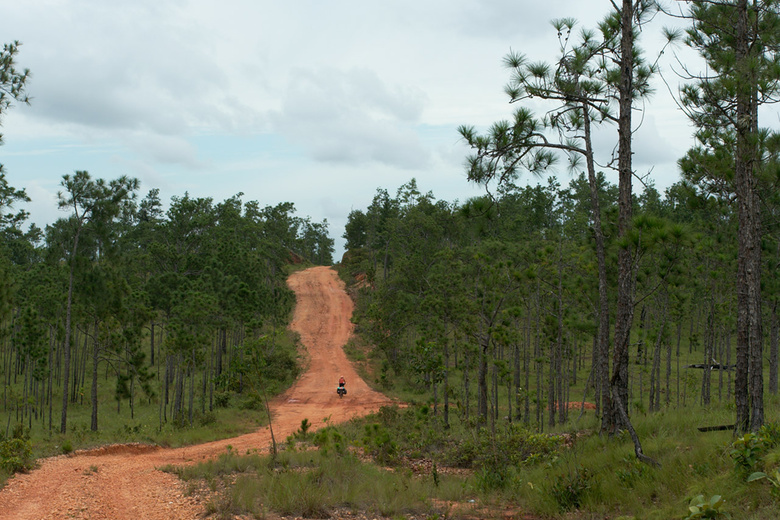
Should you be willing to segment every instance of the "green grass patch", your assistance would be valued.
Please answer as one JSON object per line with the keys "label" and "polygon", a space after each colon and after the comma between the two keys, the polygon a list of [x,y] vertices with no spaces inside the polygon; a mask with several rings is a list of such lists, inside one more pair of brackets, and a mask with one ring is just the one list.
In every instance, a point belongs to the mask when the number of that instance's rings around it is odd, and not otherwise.
{"label": "green grass patch", "polygon": [[[391,517],[409,514],[431,514],[436,513],[429,499],[437,485],[432,478],[417,478],[407,471],[388,471],[362,461],[348,450],[325,450],[321,448],[280,452],[276,457],[241,456],[229,451],[215,460],[189,467],[167,468],[187,481],[198,480],[208,489],[208,483],[216,480],[220,482],[210,500],[210,508],[216,515],[245,514],[261,517],[266,510],[277,514],[309,518],[329,516],[335,510],[343,508]],[[452,486],[448,478],[441,478],[437,486]]]}
{"label": "green grass patch", "polygon": [[[689,505],[701,496],[706,501],[719,495],[718,514],[749,520],[775,519],[780,502],[770,478],[756,478],[750,483],[731,454],[737,440],[729,431],[701,433],[696,426],[719,423],[730,412],[711,408],[694,415],[689,409],[635,415],[632,419],[642,439],[645,452],[661,463],[660,469],[637,461],[629,435],[599,436],[597,427],[576,433],[571,424],[559,426],[560,434],[539,434],[516,425],[491,431],[456,425],[447,430],[427,405],[404,409],[384,408],[379,413],[319,432],[300,433],[276,459],[252,457],[251,465],[221,473],[225,487],[213,504],[221,504],[223,513],[262,515],[264,511],[297,516],[332,514],[340,508],[390,516],[407,514],[456,516],[474,514],[470,504],[477,503],[480,517],[514,508],[545,518],[590,519],[594,518],[683,519],[690,514]],[[752,465],[773,477],[780,464],[780,448],[767,442]],[[428,470],[420,471],[414,464],[419,456],[428,460]],[[772,437],[777,429],[775,421],[767,426],[765,437]],[[216,477],[214,472],[198,476],[205,482]],[[237,456],[229,454],[222,466],[229,467],[228,460]],[[452,466],[470,469],[455,473]]]}

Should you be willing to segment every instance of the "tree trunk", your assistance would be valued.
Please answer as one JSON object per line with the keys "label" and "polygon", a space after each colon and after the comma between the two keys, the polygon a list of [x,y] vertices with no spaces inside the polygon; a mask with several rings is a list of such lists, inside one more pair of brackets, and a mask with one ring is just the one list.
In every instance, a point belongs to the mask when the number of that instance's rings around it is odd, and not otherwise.
{"label": "tree trunk", "polygon": [[53,428],[53,376],[54,370],[53,365],[53,361],[55,342],[55,334],[53,325],[50,325],[49,330],[49,365],[48,378],[48,387],[47,391],[49,408],[48,407],[49,425],[49,432],[51,432]]}
{"label": "tree trunk", "polygon": [[191,365],[188,371],[190,378],[190,383],[188,405],[188,421],[190,426],[194,425],[193,424],[194,402],[194,393],[195,371],[195,354],[193,349],[191,360]]}
{"label": "tree trunk", "polygon": [[98,431],[98,375],[99,353],[99,342],[97,336],[97,322],[95,325],[96,332],[95,330],[96,336],[93,342],[92,363],[91,401],[92,408],[91,413],[91,431]]}
{"label": "tree trunk", "polygon": [[514,346],[514,374],[513,374],[515,393],[514,397],[515,399],[515,420],[520,421],[522,417],[521,408],[522,401],[521,394],[521,357],[520,340],[516,339]]}
{"label": "tree trunk", "polygon": [[596,344],[594,350],[594,391],[600,395],[596,398],[597,414],[609,399],[609,337],[610,333],[608,285],[606,260],[605,243],[601,219],[600,201],[597,176],[595,170],[592,147],[590,117],[587,105],[583,104],[584,129],[586,152],[586,161],[590,191],[591,207],[597,261],[599,305],[598,312],[598,324]]}
{"label": "tree trunk", "polygon": [[[623,0],[621,14],[620,72],[618,130],[618,173],[619,177],[618,220],[618,241],[624,239],[628,233],[632,217],[632,126],[633,70],[633,29],[634,7],[632,0]],[[634,305],[634,283],[631,250],[625,246],[620,248],[618,255],[618,292],[613,361],[613,371],[610,383],[612,388],[608,411],[604,415],[602,430],[614,433],[619,429],[628,426],[623,419],[628,416],[628,373],[630,333],[633,319]],[[620,405],[624,410],[617,410]]]}
{"label": "tree trunk", "polygon": [[463,398],[464,406],[464,420],[466,424],[468,424],[470,415],[470,376],[469,378],[470,370],[470,353],[467,348],[464,352],[463,381],[464,399]]}
{"label": "tree trunk", "polygon": [[711,371],[710,367],[713,361],[714,318],[715,308],[714,300],[710,300],[710,312],[708,316],[704,339],[704,344],[703,363],[704,365],[702,381],[701,400],[702,405],[709,406],[711,401]]}
{"label": "tree trunk", "polygon": [[660,411],[660,407],[661,395],[660,397],[661,382],[660,369],[662,356],[661,351],[662,342],[664,337],[664,331],[666,324],[666,307],[665,304],[662,313],[661,322],[659,328],[655,344],[651,371],[650,390],[650,411]]}
{"label": "tree trunk", "polygon": [[737,36],[735,44],[736,72],[748,80],[739,82],[736,97],[736,150],[734,171],[739,220],[737,284],[737,354],[735,386],[736,430],[741,433],[758,430],[763,424],[763,383],[760,275],[761,263],[759,210],[755,188],[754,172],[757,156],[753,121],[757,121],[754,103],[754,92],[756,87],[754,67],[751,63],[748,6],[747,0],[737,0]]}
{"label": "tree trunk", "polygon": [[478,410],[477,410],[480,421],[484,422],[487,420],[488,412],[488,399],[487,376],[487,364],[488,350],[490,341],[488,335],[482,335],[481,334],[478,377]]}
{"label": "tree trunk", "polygon": [[771,314],[770,345],[769,366],[769,392],[773,394],[778,394],[778,330],[779,326],[778,321],[777,306],[778,304],[776,300],[772,303]]}
{"label": "tree trunk", "polygon": [[530,378],[531,350],[532,330],[531,326],[532,322],[531,315],[531,305],[529,304],[528,309],[528,313],[523,351],[523,368],[525,376],[524,384],[525,384],[523,415],[524,417],[524,422],[526,425],[530,424]]}
{"label": "tree trunk", "polygon": [[445,428],[449,428],[449,346],[448,341],[445,340],[444,347],[444,360],[443,399],[443,416]]}
{"label": "tree trunk", "polygon": [[150,326],[150,366],[154,367],[155,363],[155,324],[152,319]]}
{"label": "tree trunk", "polygon": [[74,277],[75,259],[77,252],[79,237],[79,228],[77,228],[74,239],[74,246],[71,254],[70,261],[69,279],[66,306],[66,314],[63,369],[64,374],[63,379],[62,405],[60,433],[65,434],[67,431],[67,415],[69,392],[70,359],[71,353],[70,343],[71,339],[71,324],[72,306],[73,284]]}

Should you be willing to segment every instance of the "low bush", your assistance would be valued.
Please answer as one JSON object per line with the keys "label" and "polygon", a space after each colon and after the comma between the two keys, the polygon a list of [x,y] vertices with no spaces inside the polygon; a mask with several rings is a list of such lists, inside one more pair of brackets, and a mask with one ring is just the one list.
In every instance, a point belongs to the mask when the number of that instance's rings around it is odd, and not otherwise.
{"label": "low bush", "polygon": [[217,408],[226,408],[230,405],[231,395],[230,391],[216,391],[214,394],[214,406]]}
{"label": "low bush", "polygon": [[384,426],[378,423],[365,424],[364,431],[364,435],[362,440],[362,444],[368,454],[370,454],[375,460],[381,464],[392,464],[397,462],[399,451],[396,442],[391,438],[390,431]]}
{"label": "low bush", "polygon": [[735,464],[736,470],[746,477],[760,465],[761,458],[767,449],[767,443],[764,438],[760,435],[752,433],[748,433],[733,442],[730,454]]}
{"label": "low bush", "polygon": [[580,467],[554,477],[553,482],[549,487],[548,491],[555,501],[561,512],[566,512],[580,507],[584,498],[586,493],[590,490],[593,484],[593,474],[586,468]]}
{"label": "low bush", "polygon": [[723,518],[730,518],[729,514],[722,511],[725,503],[721,496],[717,495],[712,496],[709,500],[705,499],[704,495],[698,495],[691,500],[688,507],[689,514],[684,520],[712,519]]}
{"label": "low bush", "polygon": [[34,460],[32,454],[32,445],[28,431],[22,425],[18,425],[14,429],[10,438],[0,437],[0,467],[12,473],[26,471],[32,468],[34,464]]}

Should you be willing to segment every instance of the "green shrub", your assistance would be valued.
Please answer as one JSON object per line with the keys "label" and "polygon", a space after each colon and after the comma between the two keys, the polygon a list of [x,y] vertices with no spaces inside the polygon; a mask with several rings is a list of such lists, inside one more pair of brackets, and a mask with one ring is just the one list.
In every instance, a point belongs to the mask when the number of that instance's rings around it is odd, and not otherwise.
{"label": "green shrub", "polygon": [[554,482],[549,488],[549,492],[557,504],[561,512],[565,512],[579,508],[585,495],[592,486],[593,476],[591,472],[585,468],[575,468],[574,470],[567,473],[560,474],[554,478]]}
{"label": "green shrub", "polygon": [[13,473],[29,470],[34,466],[34,460],[32,456],[32,444],[30,440],[29,432],[21,425],[17,425],[12,433],[11,439],[0,438],[0,467],[1,467]]}
{"label": "green shrub", "polygon": [[734,441],[732,445],[731,456],[734,460],[737,471],[746,475],[754,470],[760,461],[761,457],[766,450],[767,445],[763,437],[753,433],[748,433]]}
{"label": "green shrub", "polygon": [[391,426],[397,424],[401,415],[398,406],[382,406],[376,414],[381,423],[385,426]]}
{"label": "green shrub", "polygon": [[758,434],[764,441],[767,449],[771,449],[779,445],[780,445],[780,423],[769,422],[765,424],[759,429]]}
{"label": "green shrub", "polygon": [[198,424],[202,426],[206,426],[216,424],[217,420],[216,413],[208,411],[204,413],[198,413],[196,417]]}
{"label": "green shrub", "polygon": [[747,482],[751,482],[756,480],[765,479],[772,485],[771,493],[775,498],[780,498],[780,468],[777,468],[772,474],[768,474],[763,472],[756,472],[752,474],[747,478]]}
{"label": "green shrub", "polygon": [[363,445],[367,452],[381,464],[392,464],[397,460],[398,454],[398,447],[395,441],[391,437],[389,430],[379,423],[371,423],[364,426]]}
{"label": "green shrub", "polygon": [[67,439],[63,441],[61,448],[62,453],[67,454],[71,453],[73,450],[73,446],[70,440]]}
{"label": "green shrub", "polygon": [[476,489],[483,492],[488,492],[506,489],[512,478],[514,471],[512,467],[508,466],[490,465],[492,466],[485,466],[476,471],[474,475]]}
{"label": "green shrub", "polygon": [[449,446],[444,458],[447,464],[458,467],[489,468],[497,468],[503,466],[512,466],[531,465],[543,461],[550,460],[556,456],[563,444],[563,439],[559,436],[535,433],[517,424],[512,424],[494,434],[484,428],[480,429],[474,437]]}
{"label": "green shrub", "polygon": [[312,439],[313,443],[319,447],[321,453],[325,456],[329,456],[333,450],[338,454],[344,454],[346,451],[346,440],[341,432],[333,426],[328,426],[319,430],[314,434]]}
{"label": "green shrub", "polygon": [[685,520],[710,519],[727,518],[731,516],[721,510],[725,503],[721,496],[717,495],[712,496],[709,500],[705,500],[704,495],[698,495],[691,500],[688,507],[689,514],[685,518]]}
{"label": "green shrub", "polygon": [[282,391],[288,382],[293,381],[298,377],[300,370],[296,357],[296,352],[294,347],[286,348],[280,348],[283,346],[279,345],[271,352],[265,354],[264,363],[260,371],[268,393],[274,395]]}
{"label": "green shrub", "polygon": [[647,478],[650,472],[650,467],[636,459],[630,459],[624,458],[623,461],[627,464],[627,469],[617,469],[615,472],[619,482],[624,486],[628,488],[632,488],[639,482]]}
{"label": "green shrub", "polygon": [[185,429],[190,427],[190,424],[188,416],[185,412],[181,411],[174,416],[171,421],[172,426],[177,430]]}
{"label": "green shrub", "polygon": [[262,397],[259,392],[253,391],[247,392],[247,394],[245,399],[240,404],[239,408],[243,410],[249,410],[258,411],[264,409],[264,401]]}
{"label": "green shrub", "polygon": [[227,391],[216,391],[214,394],[214,403],[216,408],[227,408],[230,404],[231,397],[231,393]]}

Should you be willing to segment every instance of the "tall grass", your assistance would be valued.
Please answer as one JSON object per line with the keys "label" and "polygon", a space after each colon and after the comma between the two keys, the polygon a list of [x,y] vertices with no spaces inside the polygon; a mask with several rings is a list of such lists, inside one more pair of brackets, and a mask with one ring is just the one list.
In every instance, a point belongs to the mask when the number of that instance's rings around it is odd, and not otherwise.
{"label": "tall grass", "polygon": [[363,511],[385,516],[435,513],[430,498],[438,493],[438,487],[447,496],[460,496],[458,490],[463,486],[456,480],[442,477],[436,485],[431,478],[416,478],[411,472],[388,470],[363,462],[350,451],[340,453],[336,451],[308,450],[304,451],[284,451],[274,457],[242,456],[229,452],[212,461],[189,467],[166,469],[173,471],[186,481],[195,479],[207,482],[211,479],[220,479],[221,483],[212,497],[210,510],[217,514],[247,514],[261,517],[267,510],[282,515],[310,517],[327,517],[340,508]]}
{"label": "tall grass", "polygon": [[[671,411],[633,418],[645,441],[645,449],[661,463],[660,469],[637,462],[629,436],[600,437],[596,429],[575,438],[573,442],[544,444],[533,433],[519,429],[509,430],[475,447],[476,437],[466,428],[435,434],[441,421],[424,408],[393,409],[337,427],[329,426],[326,432],[302,434],[275,458],[255,456],[241,457],[230,451],[214,461],[175,470],[183,479],[198,480],[214,490],[210,510],[224,516],[247,514],[261,517],[268,512],[293,516],[325,516],[337,514],[341,508],[383,516],[414,515],[473,515],[472,504],[478,504],[481,517],[516,507],[530,514],[553,518],[584,519],[588,518],[681,519],[688,514],[688,505],[692,497],[720,495],[726,500],[723,509],[735,518],[750,520],[776,519],[779,506],[768,483],[761,481],[747,483],[730,454],[734,438],[730,432],[699,432],[695,426],[718,419],[722,412],[714,410],[695,420],[688,413]],[[378,465],[358,456],[372,453],[375,447],[371,436],[379,424],[383,439],[397,445],[397,456]],[[422,453],[438,462],[434,470],[412,473],[409,459]],[[761,470],[780,465],[780,449],[776,446],[761,453]],[[448,456],[472,470],[464,474],[450,474],[445,462]],[[492,441],[506,457],[497,461],[485,455]],[[517,455],[527,446],[534,447],[522,456]]]}

